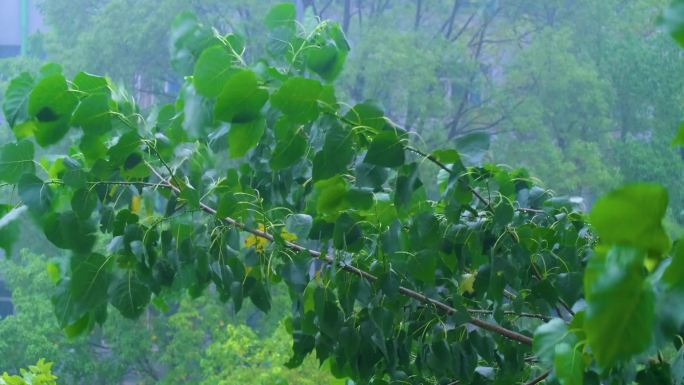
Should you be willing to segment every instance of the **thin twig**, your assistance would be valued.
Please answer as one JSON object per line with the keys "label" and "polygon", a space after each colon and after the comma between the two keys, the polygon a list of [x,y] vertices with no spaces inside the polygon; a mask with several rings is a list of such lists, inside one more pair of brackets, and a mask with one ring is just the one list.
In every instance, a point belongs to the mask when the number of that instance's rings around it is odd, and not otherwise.
{"label": "thin twig", "polygon": [[[453,175],[453,171],[447,167],[444,163],[441,162],[433,156],[415,148],[407,145],[407,150],[415,153],[421,156],[430,161],[451,175]],[[485,205],[490,212],[493,212],[494,210],[488,201],[471,186],[467,186],[471,192],[481,203]]]}

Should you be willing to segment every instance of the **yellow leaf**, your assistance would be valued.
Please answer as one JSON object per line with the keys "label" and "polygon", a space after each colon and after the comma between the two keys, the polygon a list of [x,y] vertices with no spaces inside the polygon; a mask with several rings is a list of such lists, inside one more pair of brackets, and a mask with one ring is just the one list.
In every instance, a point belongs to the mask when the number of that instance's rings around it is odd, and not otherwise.
{"label": "yellow leaf", "polygon": [[134,195],[131,199],[130,209],[132,213],[139,214],[141,207],[141,197],[138,195]]}
{"label": "yellow leaf", "polygon": [[[250,234],[245,238],[244,243],[246,247],[254,247],[258,252],[262,252],[265,248],[269,241],[267,239],[257,236],[253,234]],[[263,224],[259,224],[257,228],[260,231],[265,232],[265,228]]]}
{"label": "yellow leaf", "polygon": [[462,274],[461,279],[458,290],[459,294],[462,294],[467,293],[472,294],[474,291],[474,284],[476,277],[476,273],[464,273],[466,274]]}

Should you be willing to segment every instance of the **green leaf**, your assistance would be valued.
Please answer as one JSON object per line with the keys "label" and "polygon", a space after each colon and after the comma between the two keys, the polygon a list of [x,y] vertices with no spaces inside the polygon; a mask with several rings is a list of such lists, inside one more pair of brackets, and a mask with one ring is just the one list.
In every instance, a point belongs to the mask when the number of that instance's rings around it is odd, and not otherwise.
{"label": "green leaf", "polygon": [[257,145],[264,133],[266,125],[266,121],[262,118],[257,120],[245,123],[232,123],[228,135],[228,141],[230,156],[232,158],[236,158],[244,156],[249,150]]}
{"label": "green leaf", "polygon": [[354,154],[352,131],[334,123],[329,129],[326,135],[324,145],[321,151],[316,154],[313,161],[312,177],[314,181],[330,178],[338,174],[344,173],[347,169],[348,164],[352,161]]}
{"label": "green leaf", "polygon": [[369,127],[379,132],[385,129],[388,124],[387,120],[381,108],[372,101],[366,101],[356,105],[345,115],[345,119],[352,123],[353,125],[361,127]]}
{"label": "green leaf", "polygon": [[514,208],[507,199],[502,199],[501,203],[495,208],[493,220],[495,224],[502,226],[508,225],[512,220],[514,216]]}
{"label": "green leaf", "polygon": [[292,77],[285,82],[271,97],[271,103],[295,123],[306,123],[315,119],[319,113],[318,101],[323,89],[321,83],[315,80],[299,77]]}
{"label": "green leaf", "polygon": [[672,146],[677,146],[684,147],[684,122],[683,122],[679,124],[676,136],[675,137],[672,142]]}
{"label": "green leaf", "polygon": [[22,140],[15,143],[8,143],[0,147],[0,181],[14,184],[19,181],[23,174],[35,174],[34,153],[34,146],[29,140]]}
{"label": "green leaf", "polygon": [[610,245],[615,244],[630,245],[661,256],[670,249],[670,240],[663,227],[662,223],[668,204],[668,195],[666,190],[660,186],[649,184],[634,184],[622,187],[603,196],[596,203],[590,213],[590,222],[597,233],[601,242]]}
{"label": "green leaf", "polygon": [[73,255],[71,258],[71,270],[70,291],[74,300],[87,309],[94,309],[99,306],[107,303],[108,296],[107,295],[111,279],[111,266],[113,261],[113,257],[106,257],[96,253],[85,255]]}
{"label": "green leaf", "polygon": [[259,118],[261,109],[268,99],[268,92],[263,88],[258,85],[256,76],[253,71],[246,70],[242,70],[231,75],[228,79],[220,94],[218,96],[214,110],[215,119],[236,123],[246,123],[251,122]]}
{"label": "green leaf", "polygon": [[434,284],[437,267],[436,254],[432,251],[424,250],[410,257],[408,267],[411,276],[418,280],[431,285]]}
{"label": "green leaf", "polygon": [[535,330],[533,340],[533,351],[536,357],[546,364],[551,364],[554,360],[554,354],[556,346],[562,343],[574,343],[575,338],[568,331],[567,326],[563,320],[559,318],[555,318],[550,321],[541,325]]}
{"label": "green leaf", "polygon": [[68,132],[70,126],[71,114],[78,103],[78,99],[68,87],[66,80],[62,74],[56,74],[43,78],[30,93],[28,103],[28,114],[37,119],[37,127],[35,133],[36,142],[43,147],[56,143]]}
{"label": "green leaf", "polygon": [[316,182],[314,186],[316,194],[315,207],[317,213],[336,216],[338,214],[349,206],[346,199],[347,187],[347,183],[342,176],[338,176],[328,179]]}
{"label": "green leaf", "polygon": [[236,70],[233,66],[234,57],[224,46],[213,46],[204,50],[195,64],[193,75],[193,82],[198,93],[204,96],[212,98],[216,97],[220,94],[230,77]]}
{"label": "green leaf", "polygon": [[629,247],[620,247],[614,246],[607,255],[594,255],[590,259],[585,276],[585,293],[587,304],[584,327],[588,342],[599,366],[603,368],[611,368],[615,363],[626,361],[638,354],[645,351],[651,346],[653,333],[649,332],[654,327],[654,292],[650,281],[645,279],[643,264],[645,257],[642,251]]}
{"label": "green leaf", "polygon": [[264,22],[268,29],[273,30],[281,28],[292,30],[295,30],[296,10],[293,3],[280,3],[272,7],[267,14]]}
{"label": "green leaf", "polygon": [[117,308],[124,317],[133,319],[141,315],[150,301],[151,293],[148,287],[138,278],[137,274],[130,271],[124,277],[120,278],[112,288],[110,302],[115,308]]}
{"label": "green leaf", "polygon": [[29,209],[33,214],[43,214],[50,208],[52,200],[52,192],[48,186],[44,184],[44,182],[33,174],[23,174],[20,178],[18,184],[18,189],[19,195],[22,201]]}
{"label": "green leaf", "polygon": [[555,346],[554,351],[555,355],[554,360],[554,368],[555,374],[561,385],[583,385],[584,364],[581,351],[567,343],[561,343]]}
{"label": "green leaf", "polygon": [[336,220],[333,235],[333,245],[336,249],[345,250],[352,252],[358,252],[363,248],[364,242],[363,234],[358,220],[346,213],[342,213]]}
{"label": "green leaf", "polygon": [[684,0],[673,0],[662,16],[660,21],[664,26],[668,33],[684,48]]}
{"label": "green leaf", "polygon": [[11,80],[4,94],[3,111],[6,119],[10,126],[13,127],[18,124],[25,121],[29,118],[28,109],[28,101],[30,93],[35,84],[33,77],[27,72],[23,72],[19,75]]}
{"label": "green leaf", "polygon": [[372,164],[377,166],[395,168],[404,164],[405,160],[405,145],[406,135],[397,131],[389,130],[381,132],[374,137],[370,145],[367,153],[364,159],[364,163]]}
{"label": "green leaf", "polygon": [[110,131],[112,127],[111,116],[112,113],[109,107],[109,97],[104,94],[96,94],[88,96],[82,100],[74,112],[71,123],[76,126],[81,127],[86,135],[102,135]]}
{"label": "green leaf", "polygon": [[250,298],[254,305],[264,313],[268,313],[271,308],[271,300],[270,293],[268,289],[262,282],[257,280],[253,286],[250,291]]}
{"label": "green leaf", "polygon": [[73,78],[73,84],[75,89],[87,95],[104,95],[109,98],[111,96],[111,92],[108,80],[104,77],[94,75],[84,72],[80,72]]}
{"label": "green leaf", "polygon": [[271,158],[269,164],[274,171],[281,170],[292,165],[301,159],[306,153],[308,146],[307,138],[301,126],[292,123],[287,119],[280,118],[276,123],[274,129],[274,133],[276,140],[276,145]]}
{"label": "green leaf", "polygon": [[71,202],[72,209],[77,216],[82,220],[87,220],[90,216],[97,206],[98,199],[96,191],[84,187],[77,190],[73,195]]}
{"label": "green leaf", "polygon": [[478,164],[482,163],[490,146],[491,136],[486,133],[473,133],[457,138],[455,141],[455,146],[464,161],[470,164]]}
{"label": "green leaf", "polygon": [[92,223],[82,220],[72,211],[68,211],[61,213],[53,213],[49,214],[44,223],[43,229],[47,238],[56,246],[63,249],[68,249],[80,253],[87,253],[91,251],[96,241],[95,227]]}

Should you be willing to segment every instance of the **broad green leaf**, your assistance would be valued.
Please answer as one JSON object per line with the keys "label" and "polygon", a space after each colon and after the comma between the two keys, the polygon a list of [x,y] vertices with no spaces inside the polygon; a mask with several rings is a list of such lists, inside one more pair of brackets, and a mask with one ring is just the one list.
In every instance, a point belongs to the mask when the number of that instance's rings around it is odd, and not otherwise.
{"label": "broad green leaf", "polygon": [[576,338],[569,332],[567,326],[563,320],[559,318],[555,318],[550,321],[541,325],[535,330],[533,340],[533,351],[536,357],[546,364],[551,364],[554,360],[554,354],[556,346],[562,343],[574,343]]}
{"label": "broad green leaf", "polygon": [[296,10],[294,4],[290,3],[281,3],[276,5],[275,5],[270,9],[265,18],[265,25],[271,30],[273,30],[281,28],[295,30]]}
{"label": "broad green leaf", "polygon": [[622,187],[603,196],[596,203],[590,213],[590,222],[597,233],[601,242],[610,245],[615,244],[630,245],[661,256],[670,249],[670,240],[663,227],[662,223],[668,204],[668,195],[666,190],[660,186],[649,184],[634,184]]}
{"label": "broad green leaf", "polygon": [[77,215],[72,211],[68,211],[61,213],[53,213],[49,214],[44,223],[43,229],[47,238],[56,246],[60,248],[72,250],[79,253],[87,253],[91,251],[96,241],[95,226],[91,223],[87,221],[79,219]]}
{"label": "broad green leaf", "polygon": [[409,257],[408,267],[411,276],[418,280],[431,285],[434,284],[436,276],[437,264],[435,252],[426,250],[427,251],[422,251],[413,256]]}
{"label": "broad green leaf", "polygon": [[260,281],[256,281],[256,282],[250,291],[250,298],[256,307],[265,313],[269,312],[271,308],[271,300],[270,293],[267,287]]}
{"label": "broad green leaf", "polygon": [[111,113],[109,106],[109,97],[104,94],[96,94],[88,96],[82,100],[74,112],[71,123],[76,126],[81,127],[86,135],[103,135],[112,129]]}
{"label": "broad green leaf", "polygon": [[34,153],[34,146],[29,140],[22,140],[15,143],[8,143],[0,147],[0,181],[11,183],[17,183],[24,174],[35,174]]}
{"label": "broad green leaf", "polygon": [[85,72],[80,72],[73,78],[73,84],[76,90],[81,92],[82,94],[76,93],[80,96],[97,95],[105,95],[108,99],[111,95],[111,92],[107,78],[90,74]]}
{"label": "broad green leaf", "polygon": [[36,142],[43,147],[53,144],[60,140],[69,131],[69,123],[71,119],[71,114],[78,103],[78,99],[68,87],[66,80],[62,74],[55,74],[47,77],[41,80],[30,93],[28,103],[28,111],[29,115],[35,118],[37,122],[35,134]]}
{"label": "broad green leaf", "polygon": [[323,79],[327,81],[333,81],[339,74],[344,66],[345,60],[349,51],[349,46],[340,25],[335,23],[326,23],[318,30],[318,34],[312,38],[314,44],[305,51],[305,61],[308,68],[319,75]]}
{"label": "broad green leaf", "polygon": [[130,271],[121,278],[114,285],[110,293],[110,303],[119,310],[124,317],[133,319],[141,315],[150,301],[151,293],[149,289],[134,272]]}
{"label": "broad green leaf", "polygon": [[103,304],[106,304],[108,299],[107,293],[109,288],[111,277],[111,265],[113,261],[113,257],[106,257],[96,253],[84,255],[75,254],[71,258],[71,272],[70,289],[73,299],[83,306],[87,309],[93,309]]}
{"label": "broad green leaf", "polygon": [[349,205],[346,199],[347,187],[347,183],[342,176],[337,176],[332,178],[316,182],[314,186],[316,194],[315,207],[317,213],[336,216],[341,211],[347,208]]}
{"label": "broad green leaf", "polygon": [[271,97],[271,103],[295,123],[306,123],[315,119],[319,113],[318,101],[321,95],[323,87],[319,81],[300,77],[292,77],[285,82]]}
{"label": "broad green leaf", "polygon": [[124,164],[135,151],[137,150],[141,143],[141,138],[136,132],[130,131],[119,137],[117,143],[108,149],[107,154],[109,157],[111,167],[118,167]]}
{"label": "broad green leaf", "polygon": [[264,133],[266,125],[266,122],[263,118],[249,122],[243,123],[232,123],[228,135],[228,141],[230,156],[232,158],[236,158],[244,156],[249,150],[256,146]]}
{"label": "broad green leaf", "polygon": [[384,115],[384,113],[380,107],[373,101],[366,101],[356,105],[346,113],[345,119],[353,124],[354,126],[367,127],[371,128],[378,132],[383,130],[388,124],[387,119]]}
{"label": "broad green leaf", "polygon": [[236,70],[233,66],[234,57],[224,46],[214,46],[204,50],[198,59],[195,65],[193,75],[193,82],[198,93],[204,96],[212,98],[216,97],[220,94],[229,78]]}
{"label": "broad green leaf", "polygon": [[650,281],[646,280],[643,267],[645,256],[642,252],[630,247],[613,247],[607,255],[595,255],[591,257],[585,276],[585,293],[587,304],[584,327],[588,342],[599,366],[603,368],[609,368],[619,362],[623,362],[646,350],[651,346],[653,333],[649,332],[654,326],[654,292]]}
{"label": "broad green leaf", "polygon": [[35,84],[33,77],[27,72],[23,72],[19,75],[11,80],[4,94],[3,109],[4,114],[7,121],[11,127],[23,122],[29,118],[28,109],[28,103],[29,95]]}
{"label": "broad green leaf", "polygon": [[[684,147],[684,122],[679,124],[676,136],[673,140],[672,144],[673,146],[677,146]],[[684,43],[684,29],[683,32],[683,40],[682,40]]]}
{"label": "broad green leaf", "polygon": [[355,252],[359,251],[363,248],[364,242],[363,234],[358,220],[346,213],[342,213],[336,220],[333,236],[333,244],[336,249],[342,250],[346,250],[351,252]]}
{"label": "broad green leaf", "polygon": [[553,361],[555,374],[561,385],[583,385],[584,365],[584,361],[580,349],[574,348],[569,344],[564,342],[555,346],[554,351],[555,355]]}
{"label": "broad green leaf", "polygon": [[281,170],[290,166],[300,160],[306,153],[308,146],[307,138],[301,126],[292,123],[287,119],[280,118],[276,123],[274,129],[274,133],[276,140],[276,145],[269,163],[271,167],[274,171]]}
{"label": "broad green leaf", "polygon": [[84,187],[77,190],[73,195],[71,202],[72,209],[76,215],[82,220],[87,220],[90,216],[97,206],[98,199],[96,191],[85,187]]}
{"label": "broad green leaf", "polygon": [[495,208],[493,221],[496,225],[505,226],[509,224],[513,218],[514,214],[514,209],[507,199],[502,199],[501,203]]}
{"label": "broad green leaf", "polygon": [[406,134],[391,130],[387,130],[381,132],[374,137],[370,145],[367,153],[364,159],[364,163],[372,164],[377,166],[395,168],[404,164],[405,160],[405,146]]}
{"label": "broad green leaf", "polygon": [[170,33],[171,53],[171,63],[174,70],[183,76],[191,74],[195,63],[203,50],[209,47],[222,44],[209,27],[200,24],[196,16],[189,12],[182,12],[176,18],[172,24]]}
{"label": "broad green leaf", "polygon": [[480,164],[483,162],[488,150],[489,150],[491,138],[489,134],[485,133],[473,133],[457,138],[455,141],[455,146],[464,161],[469,164]]}
{"label": "broad green leaf", "polygon": [[324,145],[321,151],[316,154],[313,161],[312,177],[314,181],[330,178],[338,174],[344,173],[347,169],[348,165],[352,160],[354,155],[352,131],[337,124],[332,124],[326,135]]}
{"label": "broad green leaf", "polygon": [[684,289],[684,240],[679,239],[673,248],[672,253],[672,259],[663,274],[662,279],[668,286],[670,288]]}
{"label": "broad green leaf", "polygon": [[18,193],[22,201],[29,209],[33,214],[41,215],[50,209],[53,194],[49,187],[39,178],[32,174],[23,174],[18,182]]}
{"label": "broad green leaf", "polygon": [[238,123],[246,123],[254,121],[260,117],[260,111],[268,99],[268,92],[263,88],[259,86],[254,72],[247,70],[242,70],[231,75],[226,82],[221,92],[218,96],[214,110],[214,115],[216,119],[229,122]]}

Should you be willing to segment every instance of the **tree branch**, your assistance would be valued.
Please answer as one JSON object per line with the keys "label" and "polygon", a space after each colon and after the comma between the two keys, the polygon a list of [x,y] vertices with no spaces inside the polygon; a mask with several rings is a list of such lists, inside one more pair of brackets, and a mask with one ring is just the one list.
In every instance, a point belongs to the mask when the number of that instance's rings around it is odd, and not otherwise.
{"label": "tree branch", "polygon": [[[298,244],[285,241],[284,245],[291,250],[298,252],[302,252],[307,253],[313,257],[320,259],[331,265],[338,265],[342,270],[372,282],[377,281],[377,277],[352,265],[344,263],[337,264],[333,257],[315,250],[309,249]],[[529,337],[514,331],[492,323],[474,318],[470,318],[469,323],[482,329],[490,331],[515,341],[528,345],[532,345],[532,339]],[[400,286],[398,291],[403,295],[423,303],[431,305],[438,309],[443,311],[448,314],[453,314],[458,311],[451,306],[408,288]],[[219,219],[226,225],[233,226],[258,237],[274,242],[274,237],[267,232],[251,228],[240,222],[229,217]],[[148,164],[148,166],[158,179],[176,194],[181,194],[181,189],[167,181],[155,168]],[[218,213],[215,209],[201,202],[200,205],[201,210],[214,216]]]}
{"label": "tree branch", "polygon": [[544,380],[550,375],[551,371],[550,370],[545,372],[539,376],[528,382],[524,385],[535,385],[539,383]]}

